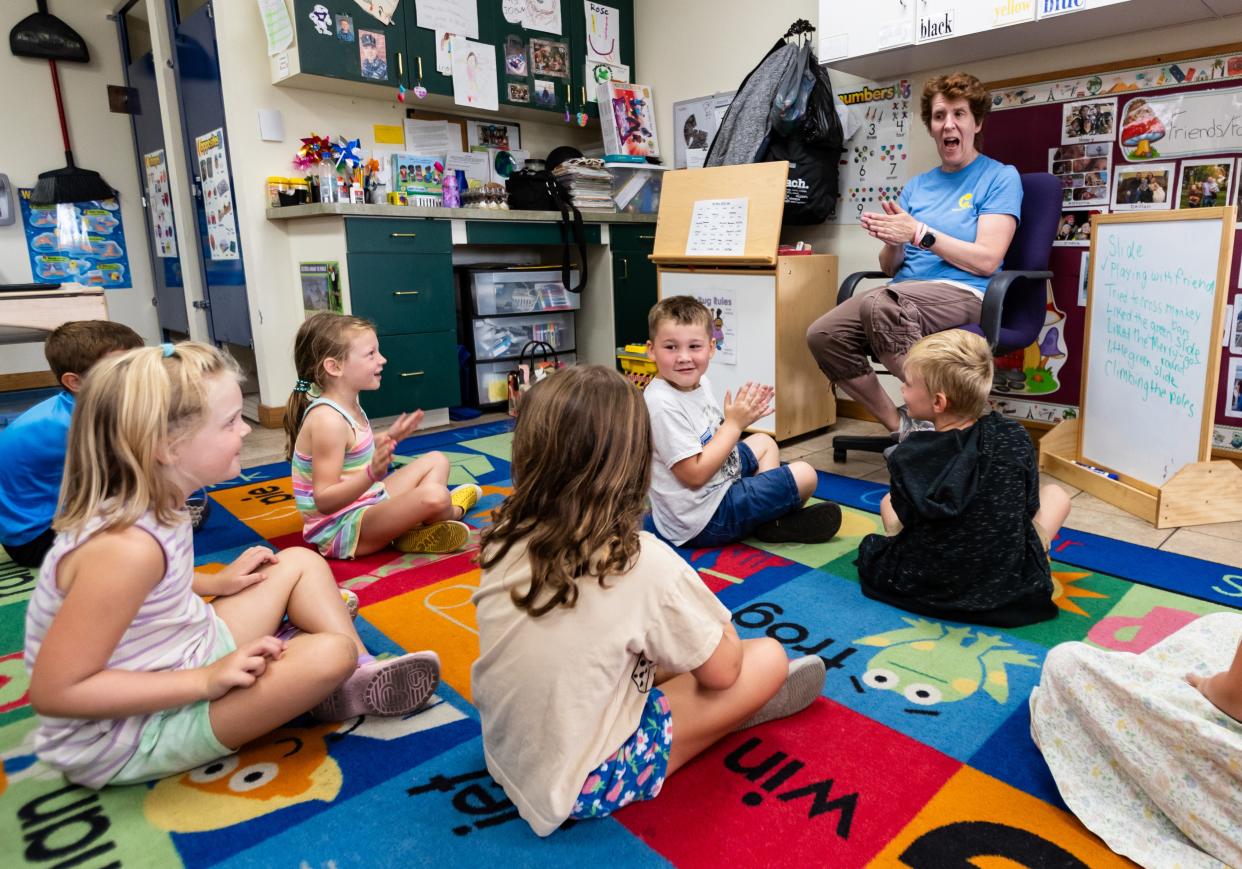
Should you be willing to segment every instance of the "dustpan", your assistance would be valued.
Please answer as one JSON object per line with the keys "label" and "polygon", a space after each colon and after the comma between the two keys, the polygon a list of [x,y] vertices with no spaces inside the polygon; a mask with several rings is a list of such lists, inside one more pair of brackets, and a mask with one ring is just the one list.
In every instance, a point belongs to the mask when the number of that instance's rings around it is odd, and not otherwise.
{"label": "dustpan", "polygon": [[81,36],[64,22],[47,11],[47,0],[37,0],[38,11],[19,22],[10,32],[10,49],[16,55],[49,60],[67,164],[65,168],[41,173],[29,199],[33,204],[54,204],[106,199],[116,194],[97,172],[76,167],[71,149],[60,89],[57,61],[89,62],[89,50]]}

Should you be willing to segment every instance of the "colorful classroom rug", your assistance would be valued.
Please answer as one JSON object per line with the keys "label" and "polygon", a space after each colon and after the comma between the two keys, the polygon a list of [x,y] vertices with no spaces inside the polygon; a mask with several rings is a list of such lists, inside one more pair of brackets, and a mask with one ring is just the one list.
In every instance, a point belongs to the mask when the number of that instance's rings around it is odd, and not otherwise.
{"label": "colorful classroom rug", "polygon": [[[1069,639],[1138,653],[1202,614],[1240,606],[1242,571],[1068,530],[1053,545],[1059,618],[1048,624],[1013,630],[983,629],[919,618],[862,597],[852,561],[859,538],[880,528],[876,511],[885,487],[823,473],[819,494],[848,504],[840,538],[819,546],[748,544],[682,553],[731,610],[741,635],[774,637],[795,654],[819,654],[829,666],[825,695],[803,714],[732,735],[671,778],[658,800],[628,807],[610,819],[572,824],[543,841],[533,835],[486,772],[469,680],[478,642],[470,596],[479,578],[470,553],[433,557],[385,552],[333,566],[340,583],[360,595],[362,636],[376,653],[432,648],[442,657],[444,681],[433,706],[404,720],[360,720],[337,726],[298,720],[227,759],[151,785],[87,791],[46,770],[31,754],[32,718],[21,657],[25,605],[34,581],[28,572],[0,562],[0,846],[6,867],[346,867],[588,865],[964,866],[975,855],[993,855],[976,865],[1091,867],[1127,865],[1068,814],[1029,735],[1028,697],[1048,648]],[[286,463],[251,469],[212,491],[213,510],[195,539],[199,565],[221,564],[260,539],[280,548],[301,544]],[[486,496],[468,520],[479,528],[509,490],[510,425],[495,423],[410,439],[401,453],[441,450],[452,460],[452,483],[478,481]],[[894,665],[926,676],[878,691],[871,673]]]}

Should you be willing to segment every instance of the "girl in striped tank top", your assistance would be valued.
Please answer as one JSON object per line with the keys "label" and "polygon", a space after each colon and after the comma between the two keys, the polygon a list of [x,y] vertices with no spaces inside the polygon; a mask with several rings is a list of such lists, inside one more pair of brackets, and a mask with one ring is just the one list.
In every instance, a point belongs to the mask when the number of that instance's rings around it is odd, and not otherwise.
{"label": "girl in striped tank top", "polygon": [[[240,373],[233,361],[212,346],[189,342],[138,349],[97,363],[79,396],[68,440],[66,475],[54,527],[59,533],[44,562],[27,610],[25,660],[30,673],[29,700],[39,718],[34,747],[42,762],[63,772],[70,781],[90,787],[146,781],[211,763],[306,711],[330,721],[367,714],[404,715],[424,704],[438,684],[439,661],[431,651],[380,661],[367,654],[325,560],[301,547],[278,554],[253,546],[218,574],[195,573],[191,523],[182,506],[190,493],[238,475],[242,437],[250,430],[241,417]],[[209,605],[199,595],[215,595]]]}
{"label": "girl in striped tank top", "polygon": [[469,527],[460,521],[481,495],[481,489],[472,483],[448,490],[449,461],[442,453],[429,451],[389,475],[388,470],[396,444],[416,430],[424,413],[402,414],[385,433],[375,437],[358,401],[360,391],[379,389],[384,362],[372,324],[360,318],[327,312],[313,315],[300,327],[295,340],[295,364],[299,379],[286,407],[285,421],[296,505],[303,515],[305,540],[327,557],[348,559],[368,554],[392,545],[405,552],[451,552],[463,548],[469,540]]}

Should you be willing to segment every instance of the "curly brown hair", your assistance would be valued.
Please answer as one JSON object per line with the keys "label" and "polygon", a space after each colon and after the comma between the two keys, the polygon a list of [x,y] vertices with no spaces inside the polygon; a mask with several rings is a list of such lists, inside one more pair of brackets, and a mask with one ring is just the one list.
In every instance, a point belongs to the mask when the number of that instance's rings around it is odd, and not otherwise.
{"label": "curly brown hair", "polygon": [[959,72],[933,77],[926,82],[922,92],[920,105],[922,121],[929,130],[932,113],[931,104],[934,97],[938,94],[943,95],[946,100],[966,99],[976,123],[981,125],[991,108],[991,95],[978,78],[968,73]]}
{"label": "curly brown hair", "polygon": [[639,533],[650,479],[652,452],[649,417],[642,393],[616,371],[603,365],[574,366],[545,378],[523,396],[512,447],[511,475],[515,488],[494,514],[494,524],[482,533],[479,563],[484,569],[499,563],[516,543],[525,539],[532,579],[527,593],[511,592],[514,604],[536,618],[562,605],[571,608],[576,604],[579,578],[594,576],[603,586],[607,577],[626,573],[637,559],[640,547]]}

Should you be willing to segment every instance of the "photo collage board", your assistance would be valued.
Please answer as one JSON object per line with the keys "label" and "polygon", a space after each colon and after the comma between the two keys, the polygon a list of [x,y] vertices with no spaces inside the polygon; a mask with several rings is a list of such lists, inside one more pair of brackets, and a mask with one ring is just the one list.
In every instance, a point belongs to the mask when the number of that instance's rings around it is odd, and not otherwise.
{"label": "photo collage board", "polygon": [[[1077,416],[1081,385],[1084,328],[1092,218],[1098,214],[1233,206],[1242,225],[1238,174],[1242,161],[1242,128],[1212,121],[1232,114],[1231,107],[1242,101],[1242,57],[1240,53],[1172,61],[1156,67],[1137,67],[994,89],[992,110],[985,123],[981,152],[1026,172],[1050,172],[1061,182],[1062,202],[1050,264],[1053,275],[1045,325],[1036,343],[998,359],[992,401],[995,408],[1016,418],[1052,423]],[[1242,455],[1242,290],[1239,279],[1242,233],[1235,240],[1228,286],[1227,327],[1224,331],[1213,444],[1222,454]]]}

